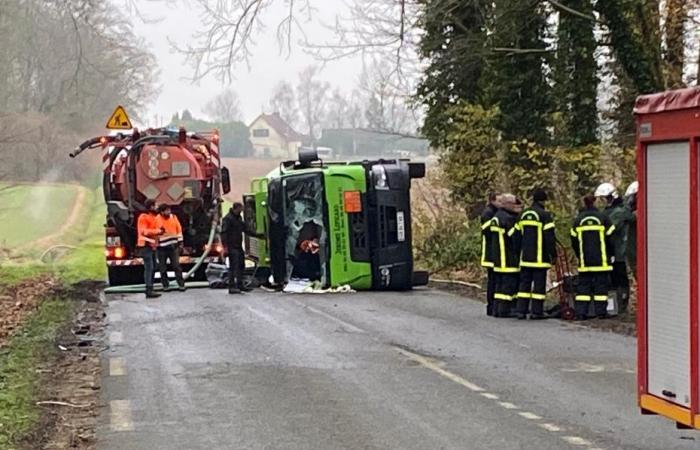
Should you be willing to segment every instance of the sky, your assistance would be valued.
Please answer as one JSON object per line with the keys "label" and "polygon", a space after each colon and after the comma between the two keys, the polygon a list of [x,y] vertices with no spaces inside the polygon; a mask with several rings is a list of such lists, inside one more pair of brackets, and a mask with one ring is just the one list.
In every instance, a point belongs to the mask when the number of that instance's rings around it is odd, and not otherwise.
{"label": "sky", "polygon": [[[144,20],[135,20],[135,33],[144,40],[157,60],[160,73],[159,77],[160,93],[145,115],[150,125],[161,125],[160,120],[167,122],[175,112],[188,108],[195,117],[206,117],[205,105],[212,98],[228,86],[212,75],[194,84],[186,78],[193,76],[193,69],[185,63],[184,56],[173,51],[169,39],[183,46],[194,39],[198,30],[204,29],[199,9],[192,0],[134,0]],[[267,106],[273,87],[283,79],[296,86],[297,74],[306,67],[317,63],[296,41],[289,56],[285,49],[280,49],[275,30],[286,10],[286,0],[273,0],[273,5],[262,18],[267,28],[255,38],[254,54],[248,67],[244,64],[234,69],[235,77],[230,87],[239,95],[243,121],[249,123],[262,112],[271,112]],[[332,23],[336,14],[345,15],[347,8],[344,0],[321,0],[311,2],[316,9],[313,13],[313,20],[305,24],[306,33],[313,42],[325,42],[333,39],[333,34],[319,23]],[[362,63],[360,57],[326,63],[320,77],[345,91],[351,90],[361,73]],[[297,33],[295,40],[301,39]]]}

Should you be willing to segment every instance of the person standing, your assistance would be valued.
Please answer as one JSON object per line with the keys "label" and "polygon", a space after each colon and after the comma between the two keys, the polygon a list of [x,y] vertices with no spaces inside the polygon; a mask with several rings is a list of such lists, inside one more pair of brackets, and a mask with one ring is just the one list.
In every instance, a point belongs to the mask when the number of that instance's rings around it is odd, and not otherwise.
{"label": "person standing", "polygon": [[592,300],[594,304],[594,314],[599,318],[607,318],[607,297],[609,285],[609,276],[612,271],[610,260],[614,250],[610,239],[615,230],[615,228],[606,215],[595,207],[595,197],[591,195],[586,195],[583,200],[584,206],[574,221],[570,232],[571,236],[571,243],[578,260],[578,282],[575,300],[575,310],[576,320],[584,320],[588,318],[588,312]]}
{"label": "person standing", "polygon": [[500,207],[491,221],[489,228],[491,235],[491,245],[494,262],[493,269],[496,279],[494,298],[495,304],[494,317],[504,318],[512,316],[512,304],[518,289],[519,261],[519,234],[514,232],[519,213],[522,211],[522,206],[513,194],[503,194],[500,198]]}
{"label": "person standing", "polygon": [[164,290],[169,290],[169,283],[167,271],[169,260],[175,274],[176,280],[180,291],[185,291],[186,289],[182,271],[179,260],[180,254],[180,249],[183,244],[183,237],[182,228],[178,218],[172,212],[170,205],[163,204],[158,209],[159,213],[157,226],[163,233],[160,237],[158,242],[157,257],[161,276],[161,280]]}
{"label": "person standing", "polygon": [[615,290],[618,304],[618,309],[619,313],[624,313],[627,309],[629,301],[630,289],[629,279],[627,271],[627,250],[628,236],[630,225],[635,222],[635,218],[633,214],[624,204],[624,202],[613,185],[609,183],[603,183],[596,190],[595,196],[604,199],[606,206],[603,212],[614,226],[615,230],[611,236],[611,240],[614,250],[612,257],[611,288]]}
{"label": "person standing", "polygon": [[552,215],[545,208],[547,194],[541,189],[535,189],[533,193],[533,204],[523,212],[515,226],[516,233],[520,234],[521,247],[520,256],[520,284],[517,299],[517,317],[521,320],[526,318],[532,303],[531,320],[537,320],[545,319],[544,310],[544,302],[546,298],[546,284],[548,271],[556,257],[556,247],[555,226]]}
{"label": "person standing", "polygon": [[627,262],[631,273],[636,281],[637,259],[637,196],[639,185],[638,181],[635,181],[630,184],[625,193],[625,200],[626,206],[632,214],[632,220],[629,225],[627,236],[626,251]]}
{"label": "person standing", "polygon": [[164,233],[158,225],[158,220],[156,208],[154,200],[149,199],[144,202],[146,210],[139,215],[137,221],[137,254],[142,258],[144,267],[144,274],[145,294],[147,298],[155,298],[160,297],[159,293],[154,292],[153,286],[154,282],[154,274],[156,262],[156,250],[159,236]]}
{"label": "person standing", "polygon": [[494,298],[496,279],[493,269],[494,265],[494,261],[491,249],[491,234],[489,230],[492,220],[498,210],[498,194],[491,191],[488,195],[487,204],[480,217],[481,225],[481,238],[482,244],[481,259],[480,264],[487,272],[487,287],[486,291],[487,305],[487,316],[494,316]]}
{"label": "person standing", "polygon": [[260,238],[264,238],[264,235],[256,234],[255,230],[249,229],[242,218],[243,204],[239,202],[235,202],[228,213],[223,219],[221,235],[229,261],[229,294],[236,294],[251,291],[251,289],[244,285],[243,273],[245,268],[245,257],[243,247],[243,233]]}

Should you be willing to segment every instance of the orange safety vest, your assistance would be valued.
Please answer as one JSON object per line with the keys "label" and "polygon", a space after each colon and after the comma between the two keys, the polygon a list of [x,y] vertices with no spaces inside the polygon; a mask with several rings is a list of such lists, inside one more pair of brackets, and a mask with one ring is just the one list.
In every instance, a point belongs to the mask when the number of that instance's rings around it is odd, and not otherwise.
{"label": "orange safety vest", "polygon": [[139,215],[137,223],[137,230],[138,236],[137,243],[137,247],[144,247],[148,245],[154,249],[157,245],[157,238],[161,233],[158,224],[158,216],[147,212],[146,212]]}
{"label": "orange safety vest", "polygon": [[157,228],[165,230],[159,239],[158,244],[159,247],[166,247],[178,244],[183,242],[183,234],[181,225],[177,217],[173,214],[166,218],[165,216],[159,214],[157,218]]}

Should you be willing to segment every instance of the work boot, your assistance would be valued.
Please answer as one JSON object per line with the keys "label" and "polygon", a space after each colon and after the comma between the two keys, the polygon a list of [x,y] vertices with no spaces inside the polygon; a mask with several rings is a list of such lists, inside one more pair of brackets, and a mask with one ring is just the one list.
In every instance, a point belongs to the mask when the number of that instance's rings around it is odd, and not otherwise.
{"label": "work boot", "polygon": [[185,292],[187,289],[185,284],[184,283],[179,285],[178,290],[181,292]]}
{"label": "work boot", "polygon": [[240,291],[243,292],[249,292],[253,291],[253,289],[249,287],[244,285],[240,285],[239,288]]}
{"label": "work boot", "polygon": [[546,320],[547,318],[544,314],[534,313],[530,315],[530,320]]}
{"label": "work boot", "polygon": [[241,294],[241,293],[240,289],[233,287],[234,288],[229,288],[229,291],[228,289],[229,294]]}
{"label": "work boot", "polygon": [[161,296],[161,294],[156,292],[155,292],[151,289],[152,290],[147,290],[145,294],[146,298],[157,298]]}
{"label": "work boot", "polygon": [[526,320],[527,316],[525,313],[519,312],[517,314],[517,319],[520,320]]}
{"label": "work boot", "polygon": [[168,284],[163,284],[163,292],[167,292],[170,291],[170,285]]}
{"label": "work boot", "polygon": [[588,311],[590,302],[586,301],[575,301],[574,310],[575,308],[575,321],[582,321],[588,319]]}
{"label": "work boot", "polygon": [[626,313],[628,308],[629,298],[630,293],[629,288],[621,288],[617,290],[618,312],[618,314],[622,314]]}

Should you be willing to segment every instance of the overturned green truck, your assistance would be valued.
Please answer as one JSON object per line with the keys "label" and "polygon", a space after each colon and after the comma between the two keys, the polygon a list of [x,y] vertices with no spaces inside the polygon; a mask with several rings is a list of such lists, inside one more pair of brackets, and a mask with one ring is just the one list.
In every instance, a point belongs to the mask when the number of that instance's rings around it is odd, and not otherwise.
{"label": "overturned green truck", "polygon": [[247,257],[256,262],[255,277],[262,283],[272,282],[276,285],[283,285],[295,278],[319,281],[323,287],[335,287],[347,285],[358,290],[408,290],[415,286],[428,284],[428,273],[414,271],[412,247],[410,193],[411,179],[425,177],[425,165],[400,159],[351,162],[322,162],[314,150],[301,149],[297,161],[284,162],[264,178],[254,179],[251,184],[251,193],[244,196],[244,216],[249,228],[265,235],[265,239],[246,237]]}

